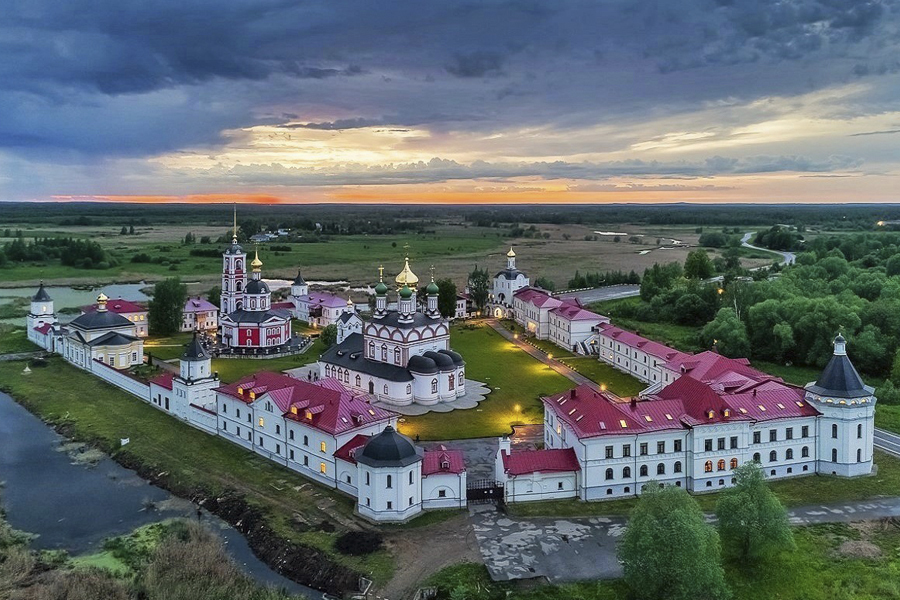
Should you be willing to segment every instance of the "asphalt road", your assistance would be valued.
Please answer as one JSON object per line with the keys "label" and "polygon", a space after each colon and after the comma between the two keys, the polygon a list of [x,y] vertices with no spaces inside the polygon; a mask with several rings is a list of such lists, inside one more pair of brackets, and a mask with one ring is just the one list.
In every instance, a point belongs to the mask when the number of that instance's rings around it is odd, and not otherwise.
{"label": "asphalt road", "polygon": [[773,252],[782,256],[782,265],[791,265],[795,263],[796,255],[791,252],[785,252],[758,247],[748,243],[749,239],[757,232],[746,232],[741,240],[742,246],[748,248],[769,252]]}
{"label": "asphalt road", "polygon": [[608,286],[580,291],[562,293],[558,297],[562,299],[569,299],[576,298],[583,304],[588,304],[596,302],[628,297],[638,296],[640,292],[640,286],[632,284],[624,284],[620,285]]}
{"label": "asphalt road", "polygon": [[876,428],[874,435],[874,443],[875,447],[895,456],[900,457],[900,435],[881,429]]}

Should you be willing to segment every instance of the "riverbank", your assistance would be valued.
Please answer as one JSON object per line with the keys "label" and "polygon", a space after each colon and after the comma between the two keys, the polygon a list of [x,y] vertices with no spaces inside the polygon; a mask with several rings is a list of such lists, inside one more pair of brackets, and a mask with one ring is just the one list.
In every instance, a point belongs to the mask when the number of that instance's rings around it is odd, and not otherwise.
{"label": "riverbank", "polygon": [[[3,390],[66,437],[93,445],[149,481],[177,495],[195,501],[239,530],[246,538],[255,555],[284,576],[309,586],[337,592],[355,588],[360,574],[384,583],[393,573],[393,559],[384,549],[362,557],[344,556],[334,549],[335,540],[344,533],[369,527],[353,514],[353,499],[315,485],[296,474],[214,436],[207,435],[177,421],[133,397],[90,376],[58,358],[51,358],[47,368],[35,368],[31,374],[23,375],[24,362],[0,363],[0,380]],[[119,446],[122,438],[131,439],[127,446]]]}

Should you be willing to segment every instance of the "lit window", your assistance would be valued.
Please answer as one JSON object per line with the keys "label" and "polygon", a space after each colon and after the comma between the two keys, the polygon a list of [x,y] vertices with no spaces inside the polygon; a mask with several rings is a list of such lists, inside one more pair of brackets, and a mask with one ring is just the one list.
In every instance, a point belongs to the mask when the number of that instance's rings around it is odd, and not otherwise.
{"label": "lit window", "polygon": [[326,463],[322,462],[320,464],[320,473],[324,473],[323,474],[327,473],[327,467]]}
{"label": "lit window", "polygon": [[673,420],[673,416],[671,414],[667,413],[666,412],[665,417],[668,420]]}
{"label": "lit window", "polygon": [[652,420],[651,416],[647,415],[644,416],[644,417],[647,422],[652,422]]}
{"label": "lit window", "polygon": [[766,410],[766,409],[763,405],[759,404],[758,407],[760,411],[765,412]]}
{"label": "lit window", "polygon": [[298,410],[296,406],[292,406],[291,408],[291,412],[293,415],[297,415],[298,414]]}
{"label": "lit window", "polygon": [[627,428],[627,424],[625,420],[623,419],[619,421],[621,428]]}
{"label": "lit window", "polygon": [[264,420],[261,416],[258,421],[260,427],[264,427]]}
{"label": "lit window", "polygon": [[324,441],[320,443],[320,451],[322,452],[326,452],[326,441],[325,443]]}

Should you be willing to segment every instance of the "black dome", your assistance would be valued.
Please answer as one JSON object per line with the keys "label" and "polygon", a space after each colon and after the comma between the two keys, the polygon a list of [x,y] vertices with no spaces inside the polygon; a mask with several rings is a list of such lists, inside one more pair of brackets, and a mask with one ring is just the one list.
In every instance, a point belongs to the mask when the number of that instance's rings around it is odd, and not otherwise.
{"label": "black dome", "polygon": [[225,254],[235,255],[240,254],[245,254],[241,246],[235,242],[234,242],[225,250]]}
{"label": "black dome", "polygon": [[200,343],[195,330],[191,341],[187,346],[185,351],[181,357],[184,360],[204,360],[210,357],[208,355]]}
{"label": "black dome", "polygon": [[245,293],[250,294],[266,294],[270,292],[270,291],[266,283],[261,280],[255,280],[255,279],[248,282],[245,289]]}
{"label": "black dome", "polygon": [[461,366],[465,364],[465,362],[460,354],[459,354],[454,351],[445,349],[443,350],[439,350],[438,352],[451,358],[454,364],[458,366]]}
{"label": "black dome", "polygon": [[306,283],[302,276],[300,271],[298,269],[298,271],[297,275],[295,279],[292,283],[292,285],[306,285]]}
{"label": "black dome", "polygon": [[375,436],[368,441],[360,452],[355,453],[356,462],[373,467],[393,467],[406,466],[422,460],[412,440],[394,430],[392,426],[388,425],[383,432]]}
{"label": "black dome", "polygon": [[33,301],[50,301],[52,300],[46,291],[44,287],[43,282],[41,282],[38,290],[36,294],[32,298]]}
{"label": "black dome", "polygon": [[416,355],[411,357],[407,365],[408,369],[416,373],[433,374],[438,372],[439,370],[435,361],[430,358],[420,355]]}
{"label": "black dome", "polygon": [[106,310],[107,311],[96,311],[83,314],[71,321],[68,325],[85,330],[116,328],[126,326],[133,326],[132,322],[120,314]]}
{"label": "black dome", "polygon": [[807,386],[807,390],[819,395],[840,398],[855,398],[871,395],[872,390],[865,385],[855,368],[847,356],[835,354],[830,360],[814,385]]}
{"label": "black dome", "polygon": [[454,368],[454,362],[451,356],[432,351],[424,352],[424,356],[433,360],[442,371],[453,370]]}

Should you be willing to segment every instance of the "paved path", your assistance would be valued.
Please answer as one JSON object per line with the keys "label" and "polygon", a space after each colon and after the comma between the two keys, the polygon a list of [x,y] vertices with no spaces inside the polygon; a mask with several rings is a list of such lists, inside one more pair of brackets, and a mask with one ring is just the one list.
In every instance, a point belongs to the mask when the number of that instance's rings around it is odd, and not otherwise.
{"label": "paved path", "polygon": [[792,265],[795,263],[796,255],[791,252],[785,252],[759,247],[749,244],[749,239],[757,232],[746,232],[741,239],[742,246],[747,248],[754,249],[766,252],[771,252],[782,256],[782,265]]}
{"label": "paved path", "polygon": [[38,351],[26,352],[4,354],[0,354],[0,361],[14,361],[30,359],[30,358],[45,357],[48,353],[43,350]]}
{"label": "paved path", "polygon": [[[486,567],[494,581],[546,577],[553,582],[617,578],[622,576],[622,570],[616,555],[616,544],[626,529],[627,519],[622,516],[582,518],[513,518],[502,514],[492,505],[470,505],[470,517]],[[788,511],[789,520],[793,525],[800,526],[823,523],[850,522],[900,516],[900,498],[893,497],[861,502],[801,507]],[[714,515],[706,515],[707,521],[714,522]]]}
{"label": "paved path", "polygon": [[556,360],[549,358],[546,354],[534,347],[516,338],[510,331],[505,328],[495,319],[486,320],[490,326],[502,336],[539,361],[547,365],[553,370],[579,385],[587,385],[599,392],[601,387],[595,382],[591,380]]}
{"label": "paved path", "polygon": [[557,297],[561,299],[569,299],[576,298],[583,304],[588,304],[603,301],[621,298],[637,296],[640,292],[640,285],[630,284],[623,284],[619,285],[606,286],[585,290],[560,293]]}

